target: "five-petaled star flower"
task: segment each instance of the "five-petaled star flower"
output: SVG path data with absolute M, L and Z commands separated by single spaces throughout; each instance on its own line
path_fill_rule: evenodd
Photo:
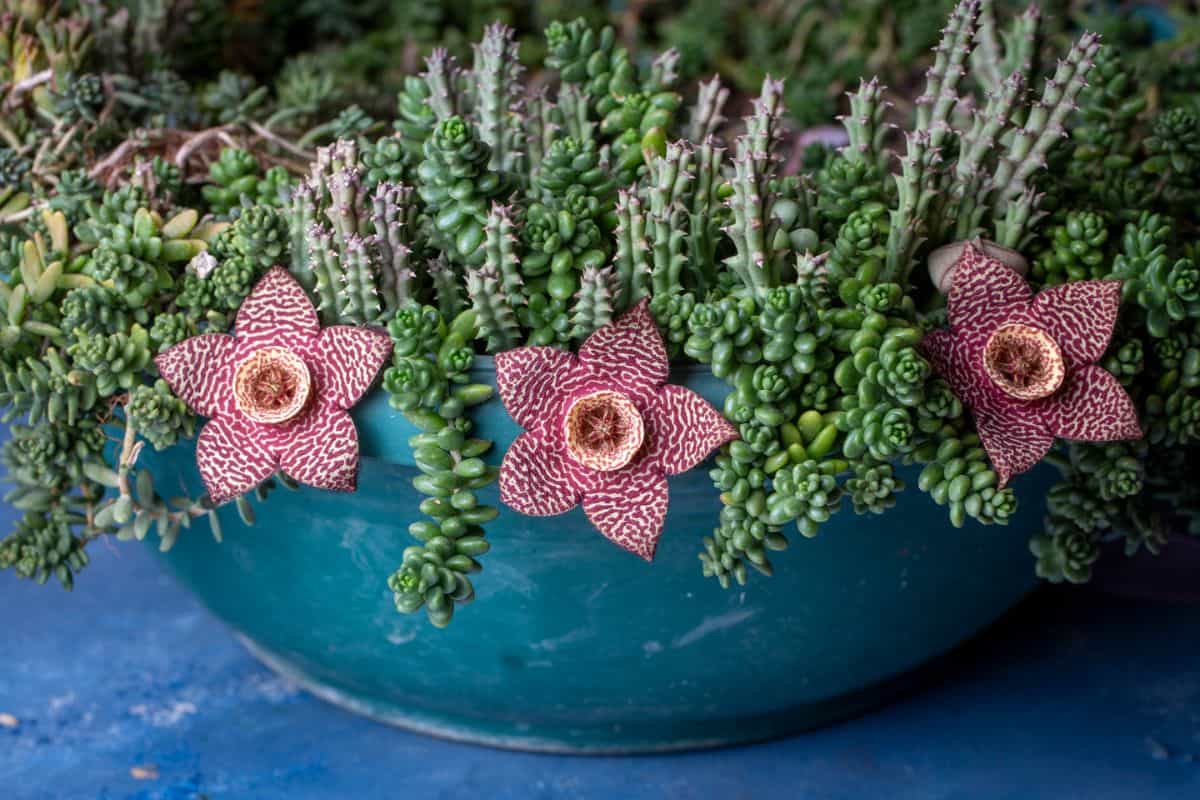
M 582 345 L 577 355 L 551 347 L 522 347 L 495 356 L 500 396 L 511 417 L 525 429 L 505 454 L 500 473 L 501 500 L 523 514 L 543 516 L 565 513 L 581 502 L 588 519 L 606 538 L 651 561 L 664 523 L 668 502 L 667 476 L 686 471 L 702 461 L 713 449 L 737 437 L 736 430 L 715 408 L 689 389 L 665 383 L 668 373 L 668 355 L 645 300 L 610 325 L 598 329 Z
M 1003 486 L 1014 475 L 1033 467 L 1050 450 L 1056 437 L 1097 442 L 1141 437 L 1136 409 L 1124 389 L 1110 373 L 1096 363 L 1108 346 L 1119 310 L 1120 281 L 1080 281 L 1044 289 L 1035 295 L 1018 273 L 969 244 L 955 269 L 947 304 L 950 329 L 930 332 L 922 344 L 934 367 L 973 412 L 978 433 Z
M 211 501 L 219 504 L 250 490 L 279 470 L 303 484 L 339 491 L 355 490 L 359 459 L 357 432 L 348 411 L 369 387 L 392 349 L 390 338 L 382 331 L 350 326 L 319 327 L 317 313 L 300 284 L 282 267 L 274 267 L 258 282 L 237 313 L 234 334 L 208 333 L 189 338 L 159 355 L 155 361 L 161 375 L 180 398 L 195 412 L 210 418 L 197 439 L 197 463 Z

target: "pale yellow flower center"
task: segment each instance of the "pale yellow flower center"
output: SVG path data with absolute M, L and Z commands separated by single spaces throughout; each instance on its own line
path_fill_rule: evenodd
M 234 377 L 234 393 L 237 406 L 250 419 L 267 424 L 280 424 L 293 419 L 305 410 L 312 393 L 312 380 L 308 367 L 300 357 L 285 347 L 264 347 L 250 354 L 237 366 Z
M 635 406 L 625 395 L 615 391 L 601 390 L 576 398 L 567 410 L 564 421 L 564 432 L 570 455 L 583 466 L 599 471 L 614 471 L 624 466 L 632 460 L 642 445 L 645 435 L 643 419 Z
M 1065 378 L 1065 362 L 1059 345 L 1045 332 L 1027 325 L 1011 324 L 997 329 L 988 340 L 984 352 L 984 365 L 988 375 L 1000 390 L 1016 399 L 1031 400 L 1049 396 L 1058 390 Z

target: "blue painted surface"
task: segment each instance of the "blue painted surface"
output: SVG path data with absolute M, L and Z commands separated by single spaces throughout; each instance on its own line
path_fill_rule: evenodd
M 719 501 L 703 468 L 672 479 L 670 516 L 656 562 L 648 565 L 597 535 L 578 509 L 565 517 L 535 520 L 506 510 L 488 529 L 493 546 L 475 583 L 478 601 L 460 610 L 448 630 L 434 630 L 422 616 L 397 614 L 385 581 L 410 543 L 406 525 L 418 517 L 407 438 L 413 431 L 377 392 L 358 412 L 364 457 L 358 494 L 349 497 L 308 490 L 275 493 L 263 507 L 256 527 L 244 528 L 231 508 L 223 511 L 224 543 L 217 544 L 198 524 L 163 559 L 212 611 L 249 637 L 279 667 L 338 701 L 377 716 L 447 736 L 533 749 L 607 751 L 657 750 L 761 739 L 828 722 L 881 701 L 897 688 L 884 683 L 958 644 L 1008 609 L 1034 584 L 1027 535 L 1041 520 L 1046 472 L 1023 476 L 1022 511 L 1008 528 L 950 527 L 943 509 L 913 489 L 886 516 L 837 515 L 814 541 L 796 538 L 791 551 L 777 555 L 778 576 L 728 591 L 701 576 L 697 559 L 701 536 L 716 524 Z M 151 459 L 159 488 L 173 494 L 182 483 L 194 497 L 200 489 L 191 451 L 182 447 Z M 519 431 L 497 402 L 476 413 L 481 433 L 497 441 L 496 460 Z M 674 376 L 719 404 L 726 388 L 708 372 L 693 370 Z M 903 476 L 915 485 L 915 469 Z
M 5 623 L 0 655 L 0 712 L 18 720 L 17 728 L 0 728 L 0 795 L 9 800 L 128 798 L 147 800 L 218 798 L 281 800 L 440 798 L 447 800 L 705 800 L 709 798 L 764 798 L 930 800 L 1192 800 L 1200 795 L 1200 764 L 1188 760 L 1200 747 L 1200 606 L 1154 603 L 1068 590 L 1042 592 L 932 673 L 929 688 L 875 713 L 840 725 L 764 745 L 681 755 L 632 758 L 539 756 L 447 743 L 397 730 L 339 711 L 298 691 L 250 658 L 227 631 L 136 547 L 100 550 L 73 594 L 0 576 L 0 613 Z M 0 524 L 11 524 L 11 510 L 0 507 Z M 132 769 L 158 778 L 134 779 Z

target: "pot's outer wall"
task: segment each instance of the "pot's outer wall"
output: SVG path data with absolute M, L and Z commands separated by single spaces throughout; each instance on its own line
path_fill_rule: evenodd
M 474 578 L 478 602 L 459 608 L 449 629 L 435 630 L 422 615 L 397 614 L 386 581 L 412 542 L 405 528 L 419 516 L 407 438 L 415 431 L 376 391 L 356 410 L 364 456 L 357 495 L 278 490 L 259 509 L 255 526 L 243 527 L 231 505 L 220 510 L 225 542 L 216 543 L 199 522 L 163 559 L 211 610 L 243 634 L 264 659 L 326 697 L 359 711 L 435 734 L 521 748 L 587 751 L 661 750 L 749 741 L 821 724 L 882 700 L 887 682 L 961 642 L 1013 605 L 1035 582 L 1026 538 L 1041 524 L 1045 490 L 1056 473 L 1044 466 L 1016 482 L 1022 509 L 1008 527 L 950 527 L 945 510 L 917 491 L 915 469 L 900 471 L 910 487 L 887 515 L 856 516 L 849 508 L 836 515 L 813 541 L 791 532 L 792 548 L 773 557 L 778 574 L 726 590 L 701 575 L 697 552 L 717 520 L 719 500 L 703 467 L 671 479 L 671 512 L 653 565 L 615 547 L 592 529 L 579 509 L 559 518 L 534 519 L 506 510 L 486 528 L 494 549 L 481 558 L 485 570 Z M 191 445 L 145 456 L 160 487 L 201 492 Z M 477 433 L 496 440 L 495 462 L 519 431 L 498 401 L 476 409 Z M 672 375 L 719 405 L 727 388 L 708 372 L 694 369 Z M 490 382 L 490 365 L 483 359 L 476 378 Z M 498 505 L 494 484 L 482 498 Z

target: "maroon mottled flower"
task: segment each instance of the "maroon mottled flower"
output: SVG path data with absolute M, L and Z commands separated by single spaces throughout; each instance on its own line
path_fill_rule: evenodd
M 576 355 L 551 347 L 523 347 L 499 354 L 495 358 L 500 395 L 511 417 L 525 429 L 505 454 L 500 473 L 501 501 L 521 513 L 542 516 L 566 513 L 581 502 L 590 521 L 608 539 L 648 560 L 653 558 L 668 506 L 667 476 L 686 471 L 702 461 L 713 449 L 736 437 L 736 431 L 716 409 L 688 388 L 667 384 L 668 360 L 663 342 L 644 300 L 612 324 L 594 331 Z
M 284 268 L 275 266 L 256 285 L 237 313 L 234 334 L 208 333 L 189 338 L 154 359 L 163 378 L 194 412 L 210 418 L 197 439 L 197 463 L 211 501 L 220 504 L 248 491 L 279 470 L 303 484 L 340 491 L 354 491 L 359 460 L 356 427 L 347 412 L 369 387 L 391 350 L 391 339 L 382 331 L 350 326 L 320 327 L 314 307 L 299 284 Z
M 1058 438 L 1101 442 L 1142 436 L 1134 404 L 1116 379 L 1096 362 L 1104 354 L 1112 334 L 1120 302 L 1120 281 L 1081 281 L 1047 288 L 1034 295 L 1025 280 L 1009 267 L 968 244 L 955 268 L 947 304 L 950 328 L 929 333 L 922 345 L 932 364 L 973 412 L 979 436 L 1002 483 L 1037 464 Z

